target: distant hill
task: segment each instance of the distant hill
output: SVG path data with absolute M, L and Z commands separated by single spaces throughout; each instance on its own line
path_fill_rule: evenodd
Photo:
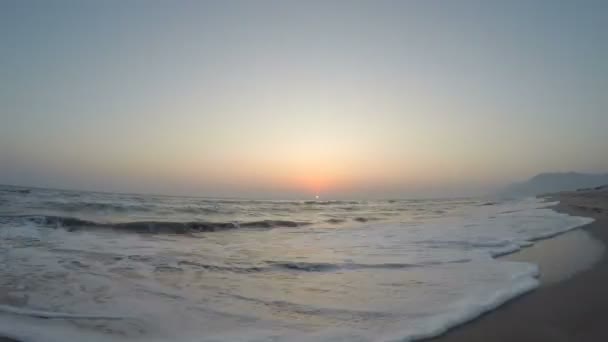
M 546 193 L 564 191 L 570 191 L 585 188 L 592 188 L 608 184 L 608 174 L 588 174 L 572 172 L 566 173 L 541 173 L 524 182 L 513 184 L 504 189 L 503 193 L 507 195 L 536 195 Z

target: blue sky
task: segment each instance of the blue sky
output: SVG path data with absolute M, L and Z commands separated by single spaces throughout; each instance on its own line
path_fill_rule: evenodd
M 318 192 L 337 197 L 409 196 L 478 193 L 546 171 L 608 172 L 608 2 L 602 1 L 94 1 L 2 1 L 0 9 L 0 183 L 121 191 L 132 191 L 223 196 L 278 197 L 308 197 Z

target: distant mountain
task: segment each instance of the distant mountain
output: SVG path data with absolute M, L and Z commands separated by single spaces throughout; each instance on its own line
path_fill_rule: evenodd
M 507 195 L 536 195 L 546 193 L 564 191 L 570 191 L 585 188 L 592 188 L 608 184 L 608 174 L 588 174 L 572 172 L 566 173 L 541 173 L 524 182 L 513 184 L 504 189 L 503 193 Z

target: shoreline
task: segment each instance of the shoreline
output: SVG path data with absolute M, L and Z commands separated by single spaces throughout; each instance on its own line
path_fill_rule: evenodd
M 545 239 L 535 241 L 532 246 L 525 247 L 513 253 L 498 257 L 499 260 L 532 263 L 539 267 L 539 274 L 537 278 L 540 282 L 539 287 L 546 287 L 558 282 L 566 280 L 574 276 L 579 273 L 592 268 L 603 256 L 606 251 L 606 245 L 583 228 L 586 224 L 573 229 Z
M 608 330 L 604 326 L 608 319 L 608 278 L 608 256 L 604 251 L 590 267 L 557 281 L 543 284 L 534 290 L 510 301 L 495 310 L 486 313 L 474 320 L 451 329 L 444 334 L 424 341 L 434 342 L 531 341 L 537 342 L 586 341 L 608 341 Z M 604 249 L 608 244 L 608 191 L 599 191 L 592 190 L 558 193 L 549 197 L 553 200 L 559 200 L 559 204 L 551 208 L 558 212 L 576 216 L 592 217 L 596 221 L 538 243 L 551 242 L 574 232 L 588 233 L 593 239 L 600 241 Z M 516 256 L 524 250 L 524 249 L 511 256 Z
M 550 201 L 559 201 L 558 205 L 547 207 L 557 212 L 576 216 L 593 217 L 595 221 L 558 234 L 536 240 L 534 245 L 495 257 L 506 261 L 527 262 L 537 264 L 541 271 L 539 278 L 540 283 L 539 287 L 507 301 L 497 308 L 484 313 L 478 317 L 451 328 L 441 335 L 420 340 L 433 342 L 488 341 L 600 341 L 608 340 L 608 331 L 604 331 L 602 324 L 608 317 L 608 293 L 603 295 L 603 289 L 608 288 L 608 213 L 608 191 L 578 191 L 541 196 Z M 21 342 L 10 337 L 0 335 L 0 342 Z

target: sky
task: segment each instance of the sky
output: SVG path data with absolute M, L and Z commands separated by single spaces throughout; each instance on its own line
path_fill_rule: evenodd
M 608 172 L 608 1 L 229 1 L 90 1 L 2 1 L 0 8 L 0 183 L 90 190 L 262 198 L 310 198 L 317 194 L 327 198 L 407 197 L 479 194 L 545 171 Z

